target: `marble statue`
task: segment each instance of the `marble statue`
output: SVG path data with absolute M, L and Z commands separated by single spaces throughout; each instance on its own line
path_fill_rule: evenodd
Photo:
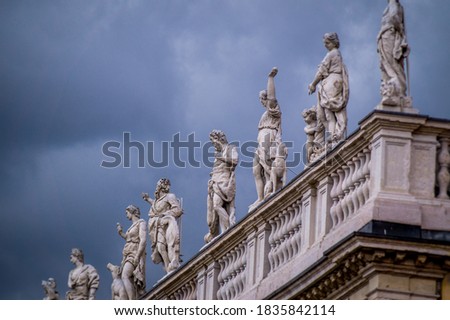
M 339 50 L 340 44 L 337 33 L 326 33 L 323 38 L 324 44 L 328 52 L 323 60 L 320 64 L 317 72 L 312 83 L 308 85 L 309 94 L 314 93 L 318 84 L 321 84 L 318 91 L 318 102 L 316 110 L 316 115 L 319 122 L 323 124 L 328 134 L 327 142 L 333 145 L 346 138 L 347 124 L 347 115 L 346 108 L 349 98 L 349 83 L 347 70 Z
M 205 235 L 204 239 L 206 243 L 210 242 L 212 239 L 225 231 L 235 224 L 235 196 L 236 190 L 235 169 L 238 162 L 238 153 L 235 146 L 228 144 L 226 136 L 221 130 L 213 130 L 210 134 L 210 139 L 215 149 L 215 158 L 210 180 L 208 182 L 207 211 L 207 223 L 210 231 Z
M 47 280 L 43 280 L 42 282 L 42 286 L 44 289 L 46 295 L 43 300 L 59 300 L 59 294 L 57 290 L 56 289 L 56 282 L 54 278 L 50 278 Z
M 143 199 L 152 205 L 149 212 L 149 233 L 152 244 L 152 261 L 157 264 L 163 263 L 165 271 L 169 273 L 177 269 L 180 265 L 180 229 L 179 225 L 183 211 L 180 202 L 174 194 L 170 193 L 170 180 L 163 178 L 158 181 L 154 195 L 156 199 L 151 199 L 147 193 L 142 194 Z
M 249 212 L 257 206 L 265 199 L 279 189 L 282 185 L 274 185 L 271 179 L 272 166 L 280 145 L 282 143 L 281 138 L 281 112 L 280 107 L 276 98 L 274 79 L 278 72 L 278 68 L 273 68 L 268 76 L 267 90 L 261 91 L 259 95 L 260 102 L 266 110 L 261 117 L 258 127 L 258 146 L 255 152 L 253 163 L 253 173 L 255 180 L 257 195 L 257 199 L 253 204 L 249 206 Z M 286 184 L 285 180 L 282 184 Z
M 127 219 L 131 220 L 132 224 L 124 234 L 121 224 L 117 223 L 117 230 L 119 235 L 126 241 L 122 252 L 123 256 L 120 269 L 121 280 L 122 280 L 128 300 L 134 300 L 136 299 L 145 292 L 145 269 L 146 247 L 146 239 L 147 233 L 145 220 L 140 218 L 140 212 L 139 208 L 133 205 L 129 205 L 125 211 Z
M 92 265 L 86 264 L 84 262 L 84 255 L 81 249 L 73 248 L 70 257 L 70 261 L 75 265 L 74 269 L 70 271 L 68 278 L 68 285 L 70 289 L 66 294 L 66 300 L 94 300 L 96 291 L 99 285 L 99 275 L 96 270 Z
M 377 38 L 377 49 L 380 60 L 380 66 L 382 77 L 381 87 L 382 101 L 382 105 L 395 106 L 400 106 L 410 100 L 405 100 L 407 93 L 407 76 L 405 72 L 405 61 L 407 61 L 410 49 L 407 43 L 403 8 L 398 0 L 388 0 L 388 4 L 383 14 L 381 22 L 381 28 Z
M 112 300 L 128 300 L 128 295 L 125 288 L 124 284 L 121 278 L 120 272 L 121 270 L 119 266 L 114 265 L 110 263 L 107 264 L 107 269 L 111 272 L 112 278 L 113 280 L 111 286 Z
M 308 164 L 313 162 L 323 154 L 325 150 L 325 139 L 324 141 L 325 133 L 325 129 L 323 123 L 321 123 L 317 117 L 316 105 L 309 109 L 305 109 L 302 113 L 306 126 L 304 129 L 307 137 L 306 148 L 306 163 Z

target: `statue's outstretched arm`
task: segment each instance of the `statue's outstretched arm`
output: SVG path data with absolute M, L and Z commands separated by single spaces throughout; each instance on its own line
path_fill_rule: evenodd
M 268 78 L 267 89 L 267 99 L 270 100 L 274 100 L 276 99 L 275 88 L 274 78 L 278 72 L 278 68 L 274 67 L 269 74 Z
M 149 193 L 143 193 L 141 194 L 143 199 L 143 200 L 147 202 L 151 205 L 153 205 L 154 201 L 154 199 L 150 198 L 148 194 Z

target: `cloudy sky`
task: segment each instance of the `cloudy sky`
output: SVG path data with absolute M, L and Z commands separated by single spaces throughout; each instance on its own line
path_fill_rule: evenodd
M 153 194 L 157 180 L 164 176 L 172 181 L 172 190 L 183 202 L 182 254 L 185 262 L 203 246 L 203 236 L 208 231 L 206 221 L 206 192 L 210 169 L 206 163 L 195 166 L 186 162 L 189 156 L 201 163 L 204 153 L 200 147 L 190 154 L 183 149 L 179 155 L 186 168 L 181 168 L 172 147 L 167 150 L 168 165 L 159 169 L 147 163 L 163 160 L 165 145 L 178 137 L 184 142 L 190 135 L 203 147 L 209 140 L 208 134 L 213 129 L 224 130 L 230 140 L 242 144 L 256 139 L 258 121 L 264 110 L 259 103 L 258 94 L 266 85 L 268 72 L 275 66 L 280 70 L 276 78 L 277 97 L 283 113 L 283 140 L 291 143 L 289 158 L 294 162 L 295 154 L 299 155 L 305 140 L 301 111 L 316 102 L 316 97 L 307 95 L 307 88 L 326 52 L 322 42 L 323 33 L 335 31 L 340 35 L 342 53 L 349 72 L 351 93 L 348 111 L 350 132 L 357 129 L 358 121 L 373 110 L 380 100 L 379 91 L 380 75 L 376 50 L 376 38 L 386 0 L 216 0 L 43 1 L 1 0 L 0 5 L 0 153 L 0 201 L 2 212 L 0 239 L 0 299 L 43 299 L 41 280 L 54 276 L 61 296 L 67 291 L 67 276 L 73 266 L 68 259 L 72 247 L 84 249 L 86 262 L 95 266 L 102 277 L 97 299 L 110 299 L 111 276 L 105 265 L 109 262 L 119 265 L 124 241 L 116 233 L 116 222 L 129 226 L 123 210 L 130 204 L 138 205 L 145 220 L 150 206 L 141 199 L 141 191 Z M 446 105 L 450 67 L 449 22 L 450 4 L 448 0 L 403 0 L 409 43 L 412 49 L 410 57 L 411 94 L 421 114 L 450 119 L 450 107 Z M 251 169 L 240 165 L 237 169 L 237 218 L 242 220 L 256 195 Z M 124 134 L 146 146 L 143 158 L 145 166 L 140 168 L 137 148 L 131 148 L 128 166 L 123 161 L 117 168 L 103 168 L 102 162 L 112 163 L 116 158 L 101 153 L 103 145 L 111 141 L 122 145 L 114 151 L 124 161 Z M 163 275 L 162 266 L 153 264 L 147 258 L 147 289 L 151 288 Z M 289 181 L 304 169 L 301 163 L 292 165 L 288 174 Z M 239 156 L 244 162 L 251 159 L 247 151 Z

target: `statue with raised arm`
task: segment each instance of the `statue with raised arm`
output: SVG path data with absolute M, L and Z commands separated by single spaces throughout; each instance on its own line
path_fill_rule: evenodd
M 382 78 L 381 88 L 382 100 L 382 105 L 395 106 L 410 106 L 410 102 L 406 102 L 404 98 L 407 96 L 407 76 L 405 72 L 405 63 L 409 54 L 410 49 L 407 43 L 403 7 L 398 0 L 388 0 L 388 4 L 383 14 L 381 22 L 381 28 L 377 38 L 377 49 L 380 60 L 380 66 Z
M 257 199 L 253 204 L 249 206 L 249 212 L 256 207 L 265 199 L 277 190 L 275 190 L 272 182 L 271 175 L 273 161 L 276 157 L 277 152 L 281 143 L 281 111 L 275 93 L 275 88 L 274 77 L 278 74 L 278 69 L 274 67 L 268 76 L 267 90 L 260 91 L 259 98 L 261 103 L 265 110 L 259 122 L 258 129 L 258 136 L 257 138 L 258 146 L 255 152 L 253 163 L 253 173 L 255 180 L 257 195 Z
M 44 289 L 46 296 L 42 299 L 45 300 L 59 300 L 59 294 L 57 290 L 56 289 L 56 282 L 54 278 L 50 278 L 47 280 L 43 280 L 41 284 Z
M 145 292 L 145 269 L 146 247 L 146 239 L 147 233 L 145 220 L 141 219 L 139 208 L 133 205 L 129 205 L 126 209 L 125 212 L 127 219 L 131 221 L 131 225 L 124 234 L 121 224 L 117 223 L 117 230 L 119 235 L 126 241 L 122 252 L 123 256 L 120 269 L 120 275 L 126 294 L 128 300 L 134 300 L 136 299 Z
M 180 265 L 180 234 L 179 221 L 183 212 L 179 201 L 174 194 L 170 193 L 170 180 L 163 178 L 158 181 L 154 195 L 156 199 L 151 199 L 147 193 L 142 194 L 143 199 L 151 205 L 149 213 L 149 233 L 152 244 L 152 261 L 156 264 L 163 263 L 165 271 L 169 273 L 177 269 Z
M 68 285 L 70 289 L 66 294 L 66 300 L 95 300 L 95 294 L 98 288 L 99 284 L 99 275 L 96 269 L 91 265 L 84 263 L 84 255 L 81 249 L 75 248 L 71 250 L 70 261 L 75 265 L 74 269 L 70 271 L 68 279 Z
M 226 136 L 221 130 L 213 130 L 210 134 L 210 139 L 215 149 L 215 158 L 210 180 L 208 182 L 207 211 L 207 223 L 210 231 L 205 235 L 204 239 L 206 243 L 210 242 L 212 239 L 225 231 L 235 224 L 235 195 L 236 191 L 235 168 L 238 162 L 238 153 L 235 146 L 228 144 Z
M 347 124 L 347 115 L 346 108 L 349 98 L 349 83 L 347 70 L 339 50 L 340 44 L 337 33 L 326 33 L 323 38 L 324 44 L 328 52 L 320 64 L 317 72 L 312 83 L 308 85 L 309 94 L 314 93 L 318 84 L 320 83 L 318 94 L 318 103 L 316 107 L 316 114 L 318 121 L 324 125 L 329 135 L 327 141 L 334 145 L 346 138 Z

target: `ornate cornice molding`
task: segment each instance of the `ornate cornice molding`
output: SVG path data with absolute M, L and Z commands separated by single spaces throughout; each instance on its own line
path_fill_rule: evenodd
M 341 244 L 328 254 L 327 258 L 322 260 L 319 264 L 309 269 L 307 273 L 301 275 L 287 286 L 280 289 L 268 299 L 301 299 L 305 300 L 344 299 L 351 293 L 354 288 L 359 286 L 362 282 L 367 281 L 367 275 L 376 270 L 388 270 L 416 275 L 421 272 L 429 277 L 441 279 L 450 271 L 450 246 L 445 244 L 439 245 L 431 243 L 427 245 L 421 242 L 398 240 L 393 239 L 381 241 L 377 238 L 362 236 L 354 236 L 345 243 Z M 318 270 L 328 270 L 321 273 L 318 279 L 314 277 Z

